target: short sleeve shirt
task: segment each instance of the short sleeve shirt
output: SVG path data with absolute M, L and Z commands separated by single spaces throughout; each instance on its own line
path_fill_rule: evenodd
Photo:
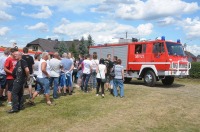
M 61 61 L 57 59 L 54 58 L 49 61 L 50 69 L 50 76 L 53 77 L 59 77 L 60 73 L 60 71 Z
M 70 59 L 66 58 L 63 58 L 61 61 L 61 65 L 62 65 L 64 70 L 67 71 L 69 71 L 71 67 L 73 64 L 73 63 Z
M 109 74 L 111 69 L 112 67 L 113 69 L 113 64 L 110 60 L 106 59 L 105 58 L 104 62 L 106 66 L 107 70 L 107 74 Z
M 14 69 L 17 62 L 18 61 L 11 57 L 8 57 L 6 60 L 4 67 L 5 67 L 12 72 Z M 14 79 L 12 75 L 13 74 L 7 73 L 6 74 L 6 79 L 11 80 L 9 79 Z
M 98 68 L 98 72 L 96 76 L 96 78 L 105 79 L 105 72 L 106 66 L 103 64 L 99 64 L 97 68 Z
M 30 73 L 31 75 L 33 72 L 33 67 L 32 66 L 34 65 L 34 61 L 32 56 L 28 55 L 23 55 L 22 58 L 24 60 L 27 62 Z
M 115 65 L 114 69 L 115 75 L 115 79 L 122 79 L 122 70 L 124 70 L 123 66 L 121 65 Z
M 14 79 L 15 77 L 15 81 L 23 83 L 24 82 L 25 82 L 26 75 L 25 70 L 26 67 L 28 67 L 28 65 L 26 61 L 22 59 L 18 61 L 13 71 L 13 74 L 12 72 Z
M 91 60 L 92 64 L 92 70 L 95 71 L 96 71 L 96 67 L 97 68 L 99 64 L 99 60 L 97 59 L 94 60 L 94 59 Z
M 6 75 L 5 71 L 4 70 L 4 65 L 7 58 L 7 56 L 4 56 L 4 55 L 0 57 L 0 74 L 2 74 Z
M 33 66 L 33 73 L 34 75 L 38 75 L 39 71 L 39 61 L 35 61 L 34 65 Z
M 90 60 L 84 60 L 83 63 L 83 73 L 86 74 L 90 74 L 91 73 L 91 69 L 92 63 Z

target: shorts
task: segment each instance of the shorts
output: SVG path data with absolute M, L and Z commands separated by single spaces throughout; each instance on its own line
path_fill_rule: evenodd
M 106 83 L 110 83 L 110 76 L 108 75 L 106 75 Z
M 12 92 L 13 87 L 14 79 L 8 79 L 7 81 L 8 87 L 8 91 L 11 92 Z
M 77 78 L 81 79 L 83 74 L 82 70 L 79 70 L 77 73 Z
M 42 89 L 43 87 L 44 91 L 44 94 L 50 94 L 49 80 L 48 78 L 37 78 L 37 82 L 38 82 L 37 86 L 37 90 L 35 90 L 39 93 Z
M 72 75 L 71 74 L 68 76 L 65 75 L 67 74 L 61 74 L 60 79 L 60 86 L 62 87 L 66 86 L 64 87 L 72 87 Z
M 2 73 L 3 78 L 0 80 L 0 87 L 1 89 L 5 89 L 6 87 L 6 81 L 7 83 L 6 79 L 6 75 L 3 75 Z
M 31 80 L 27 81 L 27 85 L 31 85 L 31 87 L 34 82 L 34 76 L 32 75 L 30 75 L 30 79 Z

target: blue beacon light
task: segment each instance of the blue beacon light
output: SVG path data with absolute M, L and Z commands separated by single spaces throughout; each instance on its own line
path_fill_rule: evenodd
M 161 40 L 164 40 L 165 42 L 165 36 L 163 36 L 162 35 Z

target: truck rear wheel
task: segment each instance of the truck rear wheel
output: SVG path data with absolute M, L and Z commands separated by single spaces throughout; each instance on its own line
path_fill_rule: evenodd
M 173 84 L 174 80 L 174 77 L 168 76 L 167 76 L 163 79 L 162 80 L 163 85 L 168 85 L 168 86 Z
M 124 79 L 125 79 L 124 83 L 129 83 L 132 79 L 133 78 L 129 78 L 125 77 Z
M 156 81 L 156 77 L 154 72 L 150 70 L 149 70 L 145 73 L 144 77 L 144 81 L 145 85 L 152 87 L 155 86 Z

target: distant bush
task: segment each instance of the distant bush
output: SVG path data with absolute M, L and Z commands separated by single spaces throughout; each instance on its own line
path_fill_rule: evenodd
M 191 65 L 190 73 L 189 73 L 191 78 L 200 78 L 200 62 L 192 62 Z

